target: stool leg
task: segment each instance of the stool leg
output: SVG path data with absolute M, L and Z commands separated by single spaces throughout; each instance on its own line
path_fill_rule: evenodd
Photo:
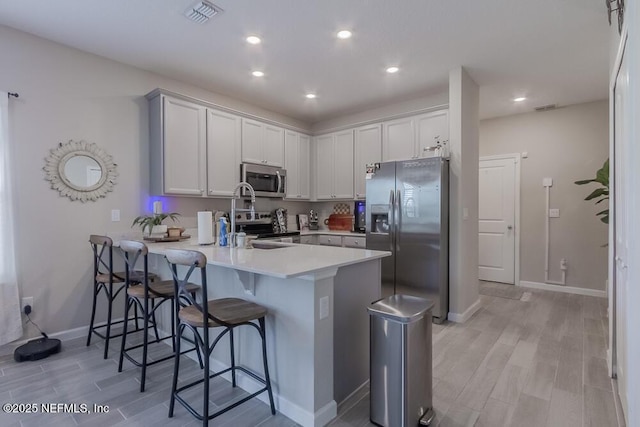
M 138 305 L 136 303 L 134 306 L 135 331 L 139 331 L 140 329 L 138 321 L 139 321 Z
M 262 341 L 262 348 L 264 368 L 266 385 L 270 403 L 271 411 L 272 415 L 275 415 L 275 409 L 272 391 L 269 372 L 268 367 L 266 345 L 266 335 L 265 318 L 261 317 L 259 320 L 260 328 L 260 333 Z
M 170 398 L 169 415 L 170 418 L 173 417 L 175 401 L 175 395 L 177 386 L 179 370 L 180 356 L 180 340 L 182 332 L 185 329 L 180 325 L 178 325 L 178 333 L 174 336 L 175 346 L 174 372 L 173 376 L 171 394 Z
M 143 317 L 143 343 L 142 366 L 141 381 L 140 392 L 144 392 L 145 388 L 146 374 L 147 361 L 148 339 L 149 313 L 149 299 L 145 297 L 144 302 Z
M 152 304 L 151 308 L 152 312 L 152 320 L 154 332 L 156 338 L 156 342 L 160 341 L 157 325 L 155 313 L 155 299 L 150 300 Z M 146 332 L 146 327 L 145 330 Z
M 203 339 L 204 373 L 204 391 L 203 414 L 203 427 L 208 427 L 209 418 L 209 393 L 210 377 L 209 364 L 210 360 L 209 337 L 209 329 L 205 326 L 203 329 Z M 208 303 L 205 300 L 204 304 Z
M 129 313 L 129 308 L 131 304 L 131 300 L 125 292 L 125 309 L 123 327 L 121 343 L 121 348 L 119 357 L 118 372 L 122 372 L 123 360 L 126 344 L 127 331 L 128 325 L 128 321 L 127 321 Z
M 231 361 L 232 386 L 232 387 L 236 387 L 236 373 L 235 364 L 234 345 L 233 332 L 233 328 L 229 328 L 230 345 Z
M 98 287 L 98 283 L 94 280 L 93 287 L 93 300 L 91 316 L 89 331 L 87 339 L 86 346 L 89 346 L 91 342 L 91 338 L 94 330 L 94 325 L 96 309 L 97 299 L 97 295 L 99 291 Z
M 175 326 L 175 313 L 173 309 L 171 311 L 171 328 L 172 344 L 172 348 L 175 354 L 176 351 L 175 340 L 176 335 Z M 176 303 L 174 299 L 171 302 L 172 306 Z
M 106 330 L 105 340 L 104 359 L 107 359 L 109 343 L 110 339 L 111 324 L 112 316 L 113 291 L 113 284 L 109 282 L 109 288 L 107 293 L 108 301 L 108 310 Z

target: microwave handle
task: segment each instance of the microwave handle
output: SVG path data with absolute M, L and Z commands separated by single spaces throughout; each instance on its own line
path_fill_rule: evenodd
M 282 179 L 280 175 L 280 171 L 276 171 L 277 178 L 278 180 L 277 193 L 281 193 L 282 181 Z

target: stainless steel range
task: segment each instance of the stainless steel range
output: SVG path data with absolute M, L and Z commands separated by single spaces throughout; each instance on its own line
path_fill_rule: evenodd
M 236 225 L 236 232 L 243 231 L 248 235 L 256 235 L 258 239 L 265 240 L 275 240 L 296 243 L 300 243 L 300 231 L 295 231 L 280 233 L 274 232 L 273 223 L 273 214 L 270 212 L 255 212 L 255 221 L 251 221 L 250 217 L 250 213 L 237 214 L 235 223 Z

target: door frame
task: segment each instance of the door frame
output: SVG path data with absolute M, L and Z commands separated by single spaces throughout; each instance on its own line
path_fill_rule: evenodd
M 520 286 L 520 209 L 521 175 L 521 153 L 507 153 L 509 154 L 504 154 L 484 156 L 479 157 L 479 161 L 514 159 L 515 171 L 514 196 L 515 198 L 514 205 L 514 286 Z

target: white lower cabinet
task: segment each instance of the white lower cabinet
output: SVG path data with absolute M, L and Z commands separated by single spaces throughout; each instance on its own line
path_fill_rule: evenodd
M 320 245 L 337 246 L 342 246 L 342 238 L 341 236 L 329 235 L 318 235 L 318 244 Z
M 321 245 L 342 247 L 357 248 L 366 248 L 366 237 L 352 236 L 344 235 L 346 236 L 323 234 L 317 235 L 305 235 L 301 236 L 301 243 L 306 244 L 317 244 Z
M 342 240 L 343 240 L 343 247 L 360 248 L 366 248 L 366 239 L 365 237 L 361 237 L 343 236 Z
M 308 244 L 313 245 L 317 244 L 317 236 L 315 235 L 302 235 L 300 238 L 300 243 L 303 244 Z

